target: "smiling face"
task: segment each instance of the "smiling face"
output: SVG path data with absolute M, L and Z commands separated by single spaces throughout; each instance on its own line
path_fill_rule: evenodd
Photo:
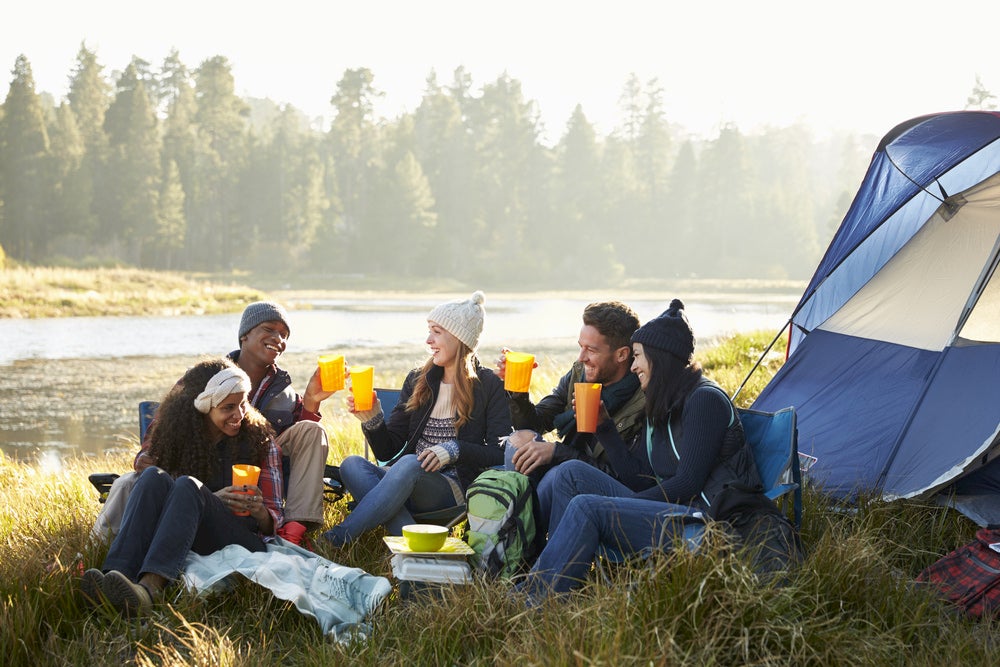
M 633 352 L 633 361 L 631 367 L 631 371 L 637 375 L 642 390 L 645 391 L 648 385 L 652 370 L 648 357 L 644 354 L 643 345 L 637 342 L 632 344 Z
M 211 440 L 215 441 L 220 440 L 224 437 L 232 437 L 238 434 L 248 407 L 246 392 L 229 394 L 219 405 L 212 407 L 206 415 L 206 423 Z
M 447 367 L 453 364 L 458 356 L 461 343 L 455 336 L 433 321 L 428 321 L 428 335 L 426 342 L 430 350 L 434 364 L 443 367 Z
M 264 322 L 250 330 L 245 336 L 240 349 L 240 363 L 251 362 L 267 366 L 273 365 L 285 350 L 289 333 L 288 327 L 281 320 L 274 320 Z
M 578 360 L 584 365 L 585 373 L 585 381 L 607 384 L 611 384 L 623 378 L 629 370 L 627 363 L 629 355 L 628 347 L 613 349 L 603 334 L 595 327 L 591 325 L 584 325 L 581 330 L 578 342 L 580 349 Z

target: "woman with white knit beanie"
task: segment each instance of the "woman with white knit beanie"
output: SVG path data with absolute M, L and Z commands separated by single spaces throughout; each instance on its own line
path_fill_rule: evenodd
M 377 458 L 391 463 L 380 467 L 359 456 L 348 456 L 340 465 L 341 480 L 357 504 L 342 522 L 325 533 L 323 537 L 336 546 L 345 545 L 366 531 L 383 524 L 390 535 L 400 535 L 402 526 L 414 522 L 413 514 L 444 510 L 465 503 L 465 488 L 483 469 L 504 464 L 500 438 L 510 433 L 511 425 L 504 385 L 491 369 L 481 366 L 475 353 L 484 324 L 484 294 L 478 290 L 469 299 L 446 302 L 432 309 L 427 318 L 430 358 L 419 368 L 412 370 L 404 381 L 399 402 L 389 416 L 384 415 L 376 394 L 372 410 L 355 411 L 352 395 L 347 398 L 349 410 L 362 422 L 362 431 Z

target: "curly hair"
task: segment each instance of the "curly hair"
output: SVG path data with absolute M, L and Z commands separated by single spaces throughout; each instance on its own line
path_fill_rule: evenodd
M 167 393 L 157 411 L 157 417 L 150 433 L 150 455 L 157 465 L 173 476 L 188 475 L 204 480 L 211 479 L 217 465 L 214 443 L 209 438 L 207 424 L 208 417 L 195 408 L 194 401 L 214 375 L 225 368 L 235 366 L 228 358 L 201 362 L 189 369 L 177 384 Z M 268 443 L 274 436 L 269 422 L 255 409 L 249 405 L 237 436 L 224 439 L 232 454 L 236 454 L 238 443 L 244 441 L 250 444 L 255 460 L 265 461 Z

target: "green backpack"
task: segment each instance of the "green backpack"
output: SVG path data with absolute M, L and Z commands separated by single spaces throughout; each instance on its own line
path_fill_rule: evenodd
M 475 552 L 478 569 L 485 574 L 508 578 L 522 571 L 532 562 L 534 555 L 535 523 L 533 513 L 532 488 L 528 478 L 523 474 L 513 471 L 490 469 L 480 474 L 467 489 L 467 504 L 468 528 L 466 538 L 470 546 Z

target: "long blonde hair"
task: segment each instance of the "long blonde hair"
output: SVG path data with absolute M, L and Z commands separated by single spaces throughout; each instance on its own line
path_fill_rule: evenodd
M 475 356 L 471 348 L 459 340 L 459 351 L 452 363 L 455 373 L 455 380 L 452 397 L 456 410 L 456 429 L 461 427 L 470 420 L 474 404 L 473 386 L 479 379 L 476 370 Z M 426 403 L 431 399 L 431 390 L 427 380 L 428 375 L 435 366 L 431 357 L 424 364 L 419 375 L 412 394 L 404 407 L 407 412 L 413 412 Z

